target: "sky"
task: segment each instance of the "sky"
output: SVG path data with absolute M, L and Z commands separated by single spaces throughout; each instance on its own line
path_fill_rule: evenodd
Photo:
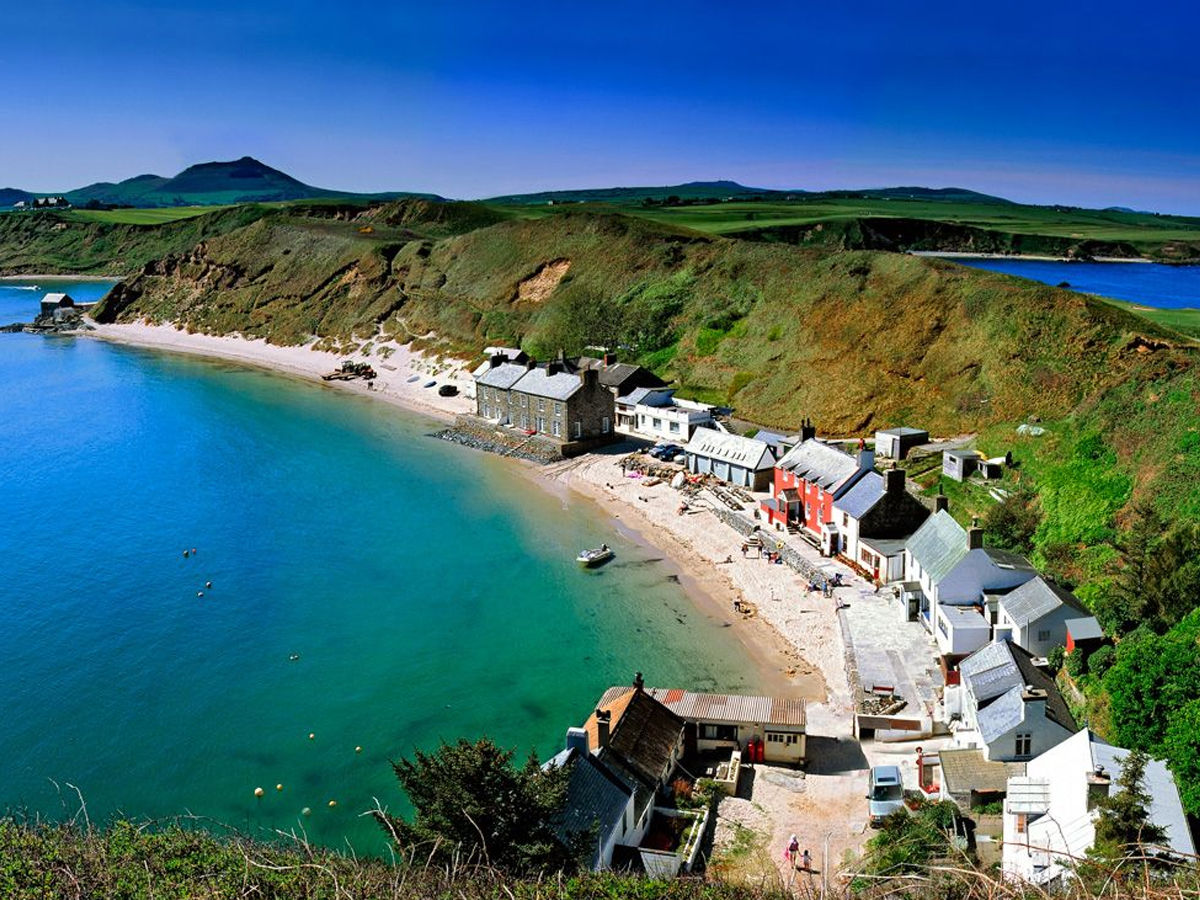
M 354 191 L 413 190 L 466 199 L 530 191 L 727 179 L 758 187 L 811 190 L 906 185 L 966 187 L 1024 202 L 1127 207 L 1200 216 L 1200 7 L 1176 0 L 1151 4 L 917 2 L 583 2 L 305 2 L 4 0 L 0 5 L 0 122 L 0 185 L 50 192 L 147 173 L 172 175 L 192 163 L 251 155 L 312 185 Z

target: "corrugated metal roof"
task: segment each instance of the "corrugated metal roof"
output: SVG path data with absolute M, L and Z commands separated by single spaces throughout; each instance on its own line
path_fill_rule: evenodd
M 697 693 L 680 689 L 649 688 L 645 691 L 681 718 L 692 721 L 704 721 L 716 724 L 725 723 L 751 723 L 803 728 L 806 724 L 806 705 L 805 700 L 749 695 Z M 619 686 L 608 689 L 598 704 L 602 709 L 633 690 L 629 686 Z
M 815 438 L 810 438 L 790 450 L 778 463 L 779 467 L 793 473 L 807 482 L 817 484 L 824 490 L 833 492 L 846 483 L 860 471 L 857 458 Z
M 1047 581 L 1041 576 L 1037 576 L 1000 598 L 999 602 L 1009 617 L 1022 628 L 1065 605 L 1086 615 L 1086 612 L 1076 597 L 1069 591 Z
M 883 477 L 876 472 L 872 471 L 867 473 L 861 478 L 839 499 L 835 501 L 833 505 L 836 510 L 843 512 L 855 519 L 860 519 L 868 513 L 883 497 L 885 493 L 885 482 Z
M 773 459 L 766 444 L 757 440 L 723 432 L 710 428 L 698 428 L 685 448 L 686 453 L 718 460 L 754 470 L 773 467 Z
M 1009 778 L 1007 784 L 1006 811 L 1011 814 L 1039 815 L 1048 811 L 1050 802 L 1049 779 L 1024 775 Z
M 504 390 L 508 390 L 526 374 L 527 370 L 525 366 L 511 363 L 502 363 L 496 367 L 486 363 L 487 368 L 476 377 L 477 384 Z
M 582 387 L 581 376 L 563 371 L 557 372 L 551 375 L 545 367 L 538 367 L 527 371 L 515 384 L 512 389 L 517 392 L 564 402 Z
M 925 521 L 909 540 L 906 548 L 934 584 L 938 584 L 969 552 L 966 532 L 946 510 L 939 510 Z

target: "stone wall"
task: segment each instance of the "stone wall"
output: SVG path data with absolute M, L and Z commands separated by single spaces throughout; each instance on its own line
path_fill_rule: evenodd
M 762 529 L 759 524 L 748 518 L 743 514 L 713 504 L 712 509 L 720 520 L 743 536 L 748 537 L 758 531 L 766 543 L 766 550 L 779 553 L 781 560 L 805 578 L 824 588 L 826 584 L 825 574 L 816 566 L 788 544 L 784 543 L 782 549 L 776 546 L 780 539 L 768 531 Z

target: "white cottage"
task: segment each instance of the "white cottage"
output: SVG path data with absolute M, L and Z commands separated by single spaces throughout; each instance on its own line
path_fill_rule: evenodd
M 1031 654 L 1009 641 L 994 641 L 963 660 L 959 665 L 960 685 L 947 687 L 945 696 L 947 711 L 959 713 L 954 734 L 955 746 L 980 749 L 989 761 L 1019 761 L 1031 759 L 1064 741 L 1078 729 L 1065 701 L 1050 675 L 1035 665 Z
M 1039 575 L 996 599 L 996 635 L 1008 634 L 1014 642 L 1036 656 L 1043 657 L 1056 647 L 1066 647 L 1069 622 L 1075 623 L 1075 633 L 1091 635 L 1099 632 L 1099 625 L 1071 592 L 1045 579 Z
M 1027 763 L 1025 776 L 1009 777 L 1004 807 L 1002 869 L 1005 876 L 1041 885 L 1072 876 L 1073 860 L 1083 857 L 1095 841 L 1095 821 L 1098 815 L 1097 800 L 1115 792 L 1127 751 L 1112 746 L 1086 728 Z M 1194 859 L 1196 851 L 1174 777 L 1162 761 L 1149 760 L 1141 785 L 1149 796 L 1149 821 L 1165 829 L 1164 849 L 1184 860 Z

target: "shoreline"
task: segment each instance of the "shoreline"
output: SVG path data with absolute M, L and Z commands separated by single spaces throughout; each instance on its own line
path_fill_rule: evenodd
M 35 280 L 57 282 L 120 282 L 125 276 L 99 275 L 90 275 L 50 274 L 34 273 L 32 274 L 0 275 L 0 282 L 17 282 Z
M 693 539 L 676 533 L 672 519 L 678 497 L 663 491 L 644 507 L 603 487 L 603 466 L 615 466 L 620 456 L 592 455 L 543 467 L 516 459 L 514 471 L 542 489 L 569 500 L 576 497 L 595 506 L 625 538 L 662 554 L 675 570 L 684 593 L 699 614 L 729 623 L 764 693 L 783 693 L 820 705 L 842 699 L 836 680 L 846 681 L 839 633 L 837 648 L 811 647 L 780 615 L 784 597 L 800 591 L 800 577 L 786 566 L 772 566 L 739 557 L 728 566 Z M 311 345 L 283 347 L 235 336 L 192 335 L 171 325 L 122 324 L 108 325 L 89 322 L 96 330 L 73 334 L 138 348 L 233 362 L 301 378 L 387 403 L 409 412 L 447 422 L 474 409 L 474 401 L 465 395 L 462 382 L 474 384 L 462 363 L 441 363 L 405 346 L 378 344 L 392 350 L 387 360 L 359 354 L 345 356 L 311 349 Z M 322 382 L 319 377 L 348 359 L 372 363 L 379 374 L 372 391 L 362 382 Z M 722 542 L 720 552 L 731 556 L 742 539 L 724 525 L 714 530 L 709 522 L 706 530 Z M 460 394 L 446 399 L 420 386 L 437 372 L 438 382 L 458 383 Z M 734 599 L 753 605 L 757 614 L 747 617 L 732 612 Z M 406 381 L 413 373 L 423 376 L 414 383 Z M 637 484 L 620 485 L 636 492 Z
M 380 400 L 406 410 L 449 423 L 458 415 L 474 411 L 473 384 L 469 372 L 461 362 L 440 360 L 393 342 L 376 342 L 374 348 L 387 350 L 389 355 L 338 354 L 313 349 L 312 345 L 288 346 L 272 345 L 261 339 L 249 339 L 234 335 L 218 336 L 187 332 L 169 324 L 100 324 L 88 319 L 87 323 L 93 330 L 68 333 L 76 336 L 141 348 L 235 362 L 316 382 L 321 385 Z M 344 360 L 370 363 L 378 373 L 371 390 L 361 380 L 324 382 L 320 376 L 339 368 Z M 447 383 L 457 386 L 460 392 L 455 397 L 441 397 L 435 388 L 422 387 L 432 378 L 440 386 Z
M 951 259 L 973 259 L 1077 263 L 1116 263 L 1155 264 L 1157 261 L 1138 257 L 1133 258 L 1121 257 L 1095 257 L 1085 260 L 1079 260 L 1061 256 L 1014 254 L 957 251 L 922 251 L 910 250 L 905 252 L 912 256 Z M 1165 265 L 1175 265 L 1170 263 L 1158 263 Z

